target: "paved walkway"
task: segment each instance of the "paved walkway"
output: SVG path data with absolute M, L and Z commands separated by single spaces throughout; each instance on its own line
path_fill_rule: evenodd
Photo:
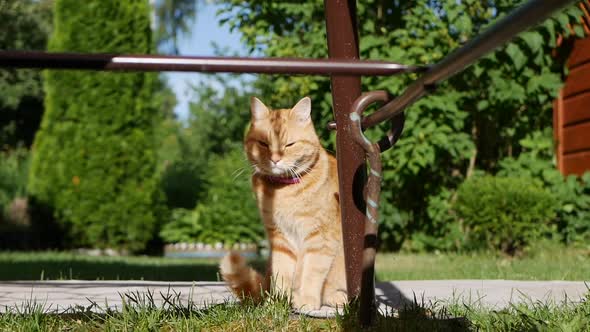
M 140 300 L 151 293 L 156 304 L 161 305 L 165 302 L 164 297 L 184 305 L 191 303 L 198 307 L 236 300 L 222 282 L 162 282 L 140 281 L 88 281 L 72 280 L 70 281 L 18 281 L 0 282 L 0 312 L 11 310 L 25 310 L 29 303 L 41 304 L 47 311 L 62 312 L 75 307 L 98 311 L 108 308 L 118 310 L 122 308 L 122 295 L 127 303 Z M 589 291 L 590 283 L 587 287 L 584 282 L 556 281 L 466 280 L 435 280 L 431 281 L 403 281 L 378 283 L 376 292 L 381 308 L 387 307 L 400 308 L 406 303 L 413 303 L 415 297 L 418 303 L 460 301 L 471 304 L 478 304 L 497 309 L 505 307 L 511 303 L 537 301 L 546 302 L 581 301 Z

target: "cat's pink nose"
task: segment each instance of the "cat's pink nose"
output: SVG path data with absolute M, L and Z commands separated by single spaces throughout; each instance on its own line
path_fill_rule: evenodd
M 279 161 L 280 163 L 281 157 L 280 155 L 274 155 L 272 156 L 271 157 L 271 161 L 275 164 L 277 164 Z

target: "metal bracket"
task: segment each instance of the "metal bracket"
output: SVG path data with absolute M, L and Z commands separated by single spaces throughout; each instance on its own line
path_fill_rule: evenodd
M 383 139 L 375 143 L 371 142 L 363 133 L 362 120 L 363 112 L 372 104 L 376 102 L 385 102 L 389 100 L 389 94 L 385 91 L 366 92 L 356 99 L 352 106 L 349 115 L 351 122 L 351 132 L 353 140 L 363 148 L 369 162 L 369 174 L 365 192 L 366 208 L 364 230 L 364 242 L 362 260 L 362 269 L 359 318 L 364 327 L 372 324 L 376 315 L 374 267 L 375 257 L 378 244 L 378 214 L 381 178 L 382 178 L 382 167 L 380 153 L 392 147 L 397 141 L 402 133 L 404 122 L 404 116 L 402 112 L 391 120 L 391 128 Z
M 361 115 L 367 107 L 368 108 L 372 103 L 379 102 L 387 102 L 392 99 L 387 92 L 382 90 L 375 91 L 363 93 L 353 104 L 353 109 L 359 114 L 362 131 L 367 129 L 376 125 L 376 123 L 369 125 L 365 125 L 364 119 L 367 119 Z M 402 111 L 391 118 L 391 126 L 385 137 L 381 138 L 378 142 L 380 152 L 384 152 L 393 146 L 399 139 L 403 130 L 405 121 L 405 116 Z M 332 131 L 336 130 L 336 121 L 332 121 L 327 124 L 326 128 Z

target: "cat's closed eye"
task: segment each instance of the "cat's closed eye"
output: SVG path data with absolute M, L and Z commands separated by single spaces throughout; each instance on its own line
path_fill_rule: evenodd
M 297 142 L 292 142 L 287 144 L 284 146 L 288 147 L 292 146 Z
M 261 141 L 257 141 L 258 144 L 263 147 L 268 148 L 269 145 L 265 142 Z

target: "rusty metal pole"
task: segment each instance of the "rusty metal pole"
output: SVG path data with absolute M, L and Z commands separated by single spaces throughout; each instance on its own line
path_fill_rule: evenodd
M 338 164 L 341 217 L 346 268 L 347 288 L 349 301 L 359 296 L 361 283 L 361 272 L 364 235 L 365 207 L 363 195 L 363 190 L 366 180 L 365 150 L 353 140 L 352 124 L 349 116 L 353 104 L 361 92 L 360 76 L 333 75 L 331 79 L 331 85 L 333 101 L 333 110 L 336 121 L 337 132 L 336 141 L 336 152 Z M 359 59 L 358 40 L 356 21 L 356 0 L 324 0 L 329 59 Z

